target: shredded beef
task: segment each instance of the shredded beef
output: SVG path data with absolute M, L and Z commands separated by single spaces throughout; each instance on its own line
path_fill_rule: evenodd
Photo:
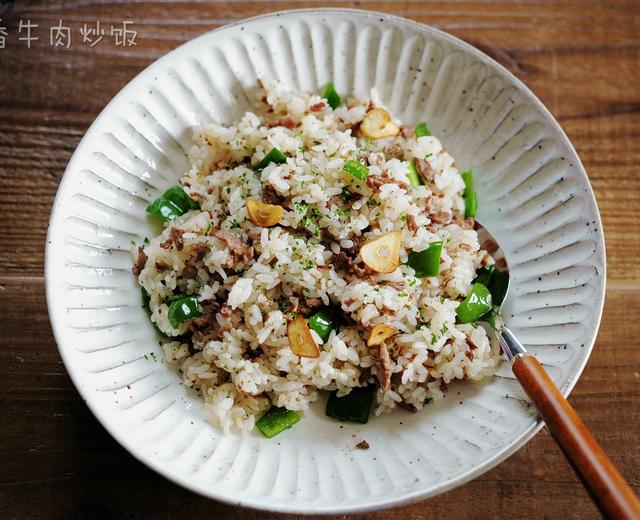
M 160 260 L 156 260 L 155 263 L 155 267 L 158 271 L 162 271 L 167 270 L 171 268 L 171 265 L 166 263 L 166 262 Z
M 247 263 L 253 258 L 254 248 L 251 246 L 246 245 L 241 242 L 239 238 L 229 231 L 225 229 L 218 229 L 212 235 L 225 243 L 231 252 L 230 263 L 229 267 L 234 267 L 240 263 Z
M 186 232 L 175 227 L 171 227 L 170 232 L 170 236 L 172 240 L 178 251 L 182 251 L 184 244 L 184 240 L 181 236 Z
M 464 219 L 461 224 L 460 224 L 463 229 L 474 229 L 475 224 L 475 220 L 472 216 L 468 218 Z
M 225 332 L 229 331 L 233 329 L 232 319 L 232 314 L 233 312 L 230 306 L 224 304 L 221 308 L 218 314 L 218 318 L 217 319 L 220 326 L 219 332 L 221 336 Z
M 387 159 L 394 158 L 402 160 L 404 156 L 404 151 L 401 145 L 397 143 L 393 143 L 386 146 L 384 150 L 384 153 Z
M 191 248 L 191 252 L 197 260 L 202 260 L 210 250 L 210 246 L 207 244 L 200 243 L 198 244 L 194 244 Z
M 370 445 L 369 444 L 366 440 L 363 440 L 357 444 L 356 445 L 357 448 L 362 449 L 369 449 Z
M 139 246 L 138 249 L 138 255 L 137 259 L 132 268 L 132 271 L 134 275 L 138 276 L 144 268 L 146 264 L 148 257 L 144 252 L 143 247 Z
M 440 211 L 429 215 L 431 221 L 437 224 L 447 224 L 451 222 L 452 218 L 452 213 L 448 211 Z
M 338 253 L 333 255 L 332 262 L 336 270 L 343 271 L 348 274 L 354 274 L 354 262 L 347 254 L 342 251 Z
M 407 226 L 410 231 L 415 234 L 418 228 L 415 219 L 412 215 L 408 214 L 406 216 L 406 220 Z
M 314 309 L 323 305 L 322 299 L 318 298 L 303 298 L 298 304 L 298 309 L 297 311 L 306 316 Z
M 262 201 L 268 204 L 277 204 L 279 201 L 279 196 L 277 192 L 273 186 L 269 184 L 263 185 Z
M 207 336 L 216 335 L 218 330 L 215 312 L 209 311 L 200 316 L 189 321 L 188 326 L 189 330 L 193 333 L 193 339 L 198 342 L 202 342 Z
M 381 284 L 389 286 L 394 288 L 397 290 L 403 290 L 404 286 L 402 282 L 397 282 L 385 280 L 386 281 L 381 282 Z
M 434 181 L 436 172 L 426 160 L 419 158 L 415 158 L 414 163 L 417 171 L 426 183 L 427 182 L 431 183 Z
M 294 117 L 290 115 L 288 115 L 266 121 L 265 126 L 269 128 L 278 127 L 282 126 L 289 129 L 293 129 L 298 125 Z
M 409 125 L 401 125 L 400 128 L 400 133 L 404 138 L 409 139 L 414 137 L 414 127 L 413 127 Z
M 375 192 L 379 191 L 381 186 L 385 184 L 396 184 L 403 189 L 408 190 L 409 186 L 405 183 L 391 177 L 387 174 L 383 173 L 382 175 L 369 175 L 366 180 L 366 184 L 371 190 Z

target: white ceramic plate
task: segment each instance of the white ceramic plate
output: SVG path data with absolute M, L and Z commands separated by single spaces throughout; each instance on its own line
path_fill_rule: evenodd
M 376 509 L 436 495 L 481 474 L 521 447 L 541 426 L 506 364 L 489 384 L 453 386 L 446 399 L 414 415 L 400 411 L 362 426 L 335 423 L 323 415 L 323 403 L 317 403 L 296 427 L 270 440 L 257 435 L 225 437 L 205 422 L 200 400 L 181 385 L 179 376 L 162 363 L 155 333 L 140 303 L 139 291 L 131 271 L 130 240 L 140 241 L 152 232 L 143 212 L 147 204 L 178 179 L 185 169 L 191 126 L 213 120 L 231 123 L 249 107 L 246 93 L 259 77 L 275 77 L 296 89 L 316 90 L 332 79 L 340 92 L 366 92 L 374 85 L 389 108 L 407 124 L 425 120 L 463 168 L 474 167 L 480 204 L 479 220 L 499 239 L 510 263 L 512 286 L 505 313 L 508 323 L 545 366 L 565 394 L 574 386 L 593 345 L 601 314 L 605 279 L 605 248 L 597 206 L 586 175 L 570 142 L 547 110 L 514 76 L 476 49 L 440 31 L 407 20 L 377 13 L 341 9 L 291 11 L 259 17 L 207 33 L 157 61 L 131 82 L 103 111 L 77 148 L 60 185 L 51 218 L 46 253 L 46 286 L 50 317 L 63 360 L 79 392 L 106 429 L 137 458 L 174 481 L 194 491 L 222 501 L 264 509 L 302 513 L 341 513 Z M 346 444 L 356 431 L 370 443 L 371 449 L 350 451 Z

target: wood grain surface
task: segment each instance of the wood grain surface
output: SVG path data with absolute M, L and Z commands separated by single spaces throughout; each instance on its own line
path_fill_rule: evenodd
M 182 43 L 220 25 L 265 12 L 320 5 L 313 1 L 174 1 L 36 0 L 16 2 L 11 10 L 0 13 L 0 27 L 7 27 L 6 47 L 0 49 L 0 220 L 6 222 L 0 233 L 0 518 L 156 519 L 185 518 L 273 519 L 282 517 L 228 506 L 199 497 L 170 483 L 137 462 L 102 429 L 74 389 L 58 355 L 47 316 L 43 278 L 44 246 L 50 207 L 67 162 L 88 126 L 111 98 L 149 63 Z M 636 223 L 640 209 L 640 1 L 555 1 L 374 1 L 326 2 L 321 5 L 355 7 L 393 13 L 441 28 L 486 51 L 524 81 L 540 98 L 560 122 L 574 144 L 588 172 L 604 221 L 608 260 L 608 288 L 603 321 L 593 355 L 569 400 L 636 491 L 640 491 L 640 238 Z M 509 460 L 468 484 L 429 501 L 361 517 L 375 520 L 431 518 L 445 514 L 452 518 L 598 518 L 598 512 L 545 429 Z M 116 47 L 109 37 L 93 48 L 81 42 L 82 24 L 100 22 L 108 28 L 130 19 L 138 32 L 136 47 Z M 60 20 L 73 31 L 69 49 L 51 47 L 49 28 Z M 20 19 L 38 25 L 31 48 L 17 38 Z

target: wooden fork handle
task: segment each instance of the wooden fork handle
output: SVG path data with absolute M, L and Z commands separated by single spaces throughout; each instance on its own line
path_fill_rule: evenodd
M 562 395 L 545 370 L 534 356 L 526 354 L 515 357 L 512 366 L 515 375 L 538 410 L 552 435 L 556 440 L 603 515 L 607 518 L 640 520 L 640 501 L 596 440 L 568 402 Z

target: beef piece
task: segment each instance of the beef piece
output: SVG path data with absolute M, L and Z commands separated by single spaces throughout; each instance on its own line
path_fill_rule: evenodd
M 342 250 L 340 253 L 334 254 L 332 258 L 332 262 L 336 270 L 343 271 L 348 274 L 354 274 L 354 263 L 352 259 L 345 253 Z
M 437 224 L 447 224 L 451 222 L 452 216 L 451 212 L 447 211 L 440 211 L 429 215 L 431 221 Z
M 212 235 L 225 243 L 231 252 L 231 265 L 228 267 L 234 267 L 240 263 L 247 263 L 253 258 L 254 248 L 251 246 L 246 245 L 241 242 L 239 238 L 229 231 L 225 229 L 218 229 Z
M 405 138 L 408 139 L 413 138 L 415 134 L 414 133 L 415 131 L 413 126 L 407 125 L 401 125 L 400 128 L 400 135 Z
M 200 243 L 201 244 L 194 244 L 191 248 L 191 252 L 197 260 L 202 260 L 210 250 L 210 246 L 208 244 L 204 244 Z
M 316 112 L 321 110 L 325 108 L 325 106 L 326 106 L 324 102 L 319 102 L 310 106 L 309 110 L 311 111 L 309 112 Z
M 405 183 L 391 177 L 388 174 L 384 173 L 381 175 L 369 175 L 366 180 L 366 184 L 371 190 L 375 192 L 379 191 L 381 186 L 385 184 L 396 184 L 400 187 L 408 191 L 410 187 Z
M 170 231 L 170 235 L 178 251 L 182 251 L 184 247 L 184 240 L 181 236 L 186 232 L 175 227 L 171 227 Z
M 397 312 L 385 306 L 383 306 L 379 311 L 381 315 L 385 315 L 396 316 Z
M 415 234 L 418 228 L 415 219 L 412 215 L 408 214 L 406 216 L 406 220 L 407 226 L 410 231 Z
M 394 288 L 399 291 L 404 289 L 404 286 L 402 282 L 398 282 L 390 281 L 387 280 L 380 283 L 383 285 L 386 285 Z
M 370 446 L 366 440 L 363 440 L 357 444 L 356 445 L 355 447 L 361 449 L 369 449 Z
M 417 171 L 425 182 L 431 183 L 434 181 L 436 172 L 426 160 L 419 158 L 415 158 L 414 163 Z
M 266 121 L 265 124 L 268 128 L 279 127 L 281 126 L 289 129 L 293 129 L 298 125 L 294 117 L 290 115 L 288 115 Z
M 461 224 L 460 224 L 463 229 L 474 229 L 475 224 L 475 220 L 472 216 L 468 218 L 464 219 Z
M 144 268 L 148 259 L 147 255 L 144 252 L 143 247 L 139 246 L 138 249 L 138 256 L 132 268 L 132 271 L 134 275 L 138 276 Z
M 277 192 L 273 186 L 269 184 L 263 185 L 262 201 L 268 204 L 278 204 L 280 198 Z
M 233 312 L 230 306 L 224 304 L 221 308 L 218 314 L 217 320 L 220 326 L 219 330 L 220 336 L 224 333 L 233 329 L 232 318 L 232 314 Z
M 159 244 L 161 248 L 165 249 L 169 249 L 173 244 L 173 241 L 172 237 L 168 237 L 167 239 Z
M 171 268 L 171 265 L 166 263 L 166 262 L 159 260 L 158 259 L 155 263 L 155 267 L 158 271 L 162 271 L 167 270 Z
M 384 153 L 387 159 L 394 158 L 398 159 L 402 159 L 404 155 L 404 151 L 401 145 L 397 143 L 387 145 L 384 149 Z
M 297 311 L 306 316 L 306 315 L 310 314 L 312 310 L 323 305 L 322 299 L 318 298 L 304 298 L 298 303 L 298 307 Z
M 467 336 L 465 337 L 465 341 L 471 350 L 475 350 L 479 347 Z
M 194 341 L 203 342 L 208 337 L 217 335 L 218 325 L 215 312 L 208 311 L 201 316 L 190 320 L 188 324 L 188 329 L 192 332 Z
M 375 192 L 379 191 L 381 186 L 385 183 L 381 176 L 375 175 L 369 175 L 366 179 L 366 184 L 369 188 Z

